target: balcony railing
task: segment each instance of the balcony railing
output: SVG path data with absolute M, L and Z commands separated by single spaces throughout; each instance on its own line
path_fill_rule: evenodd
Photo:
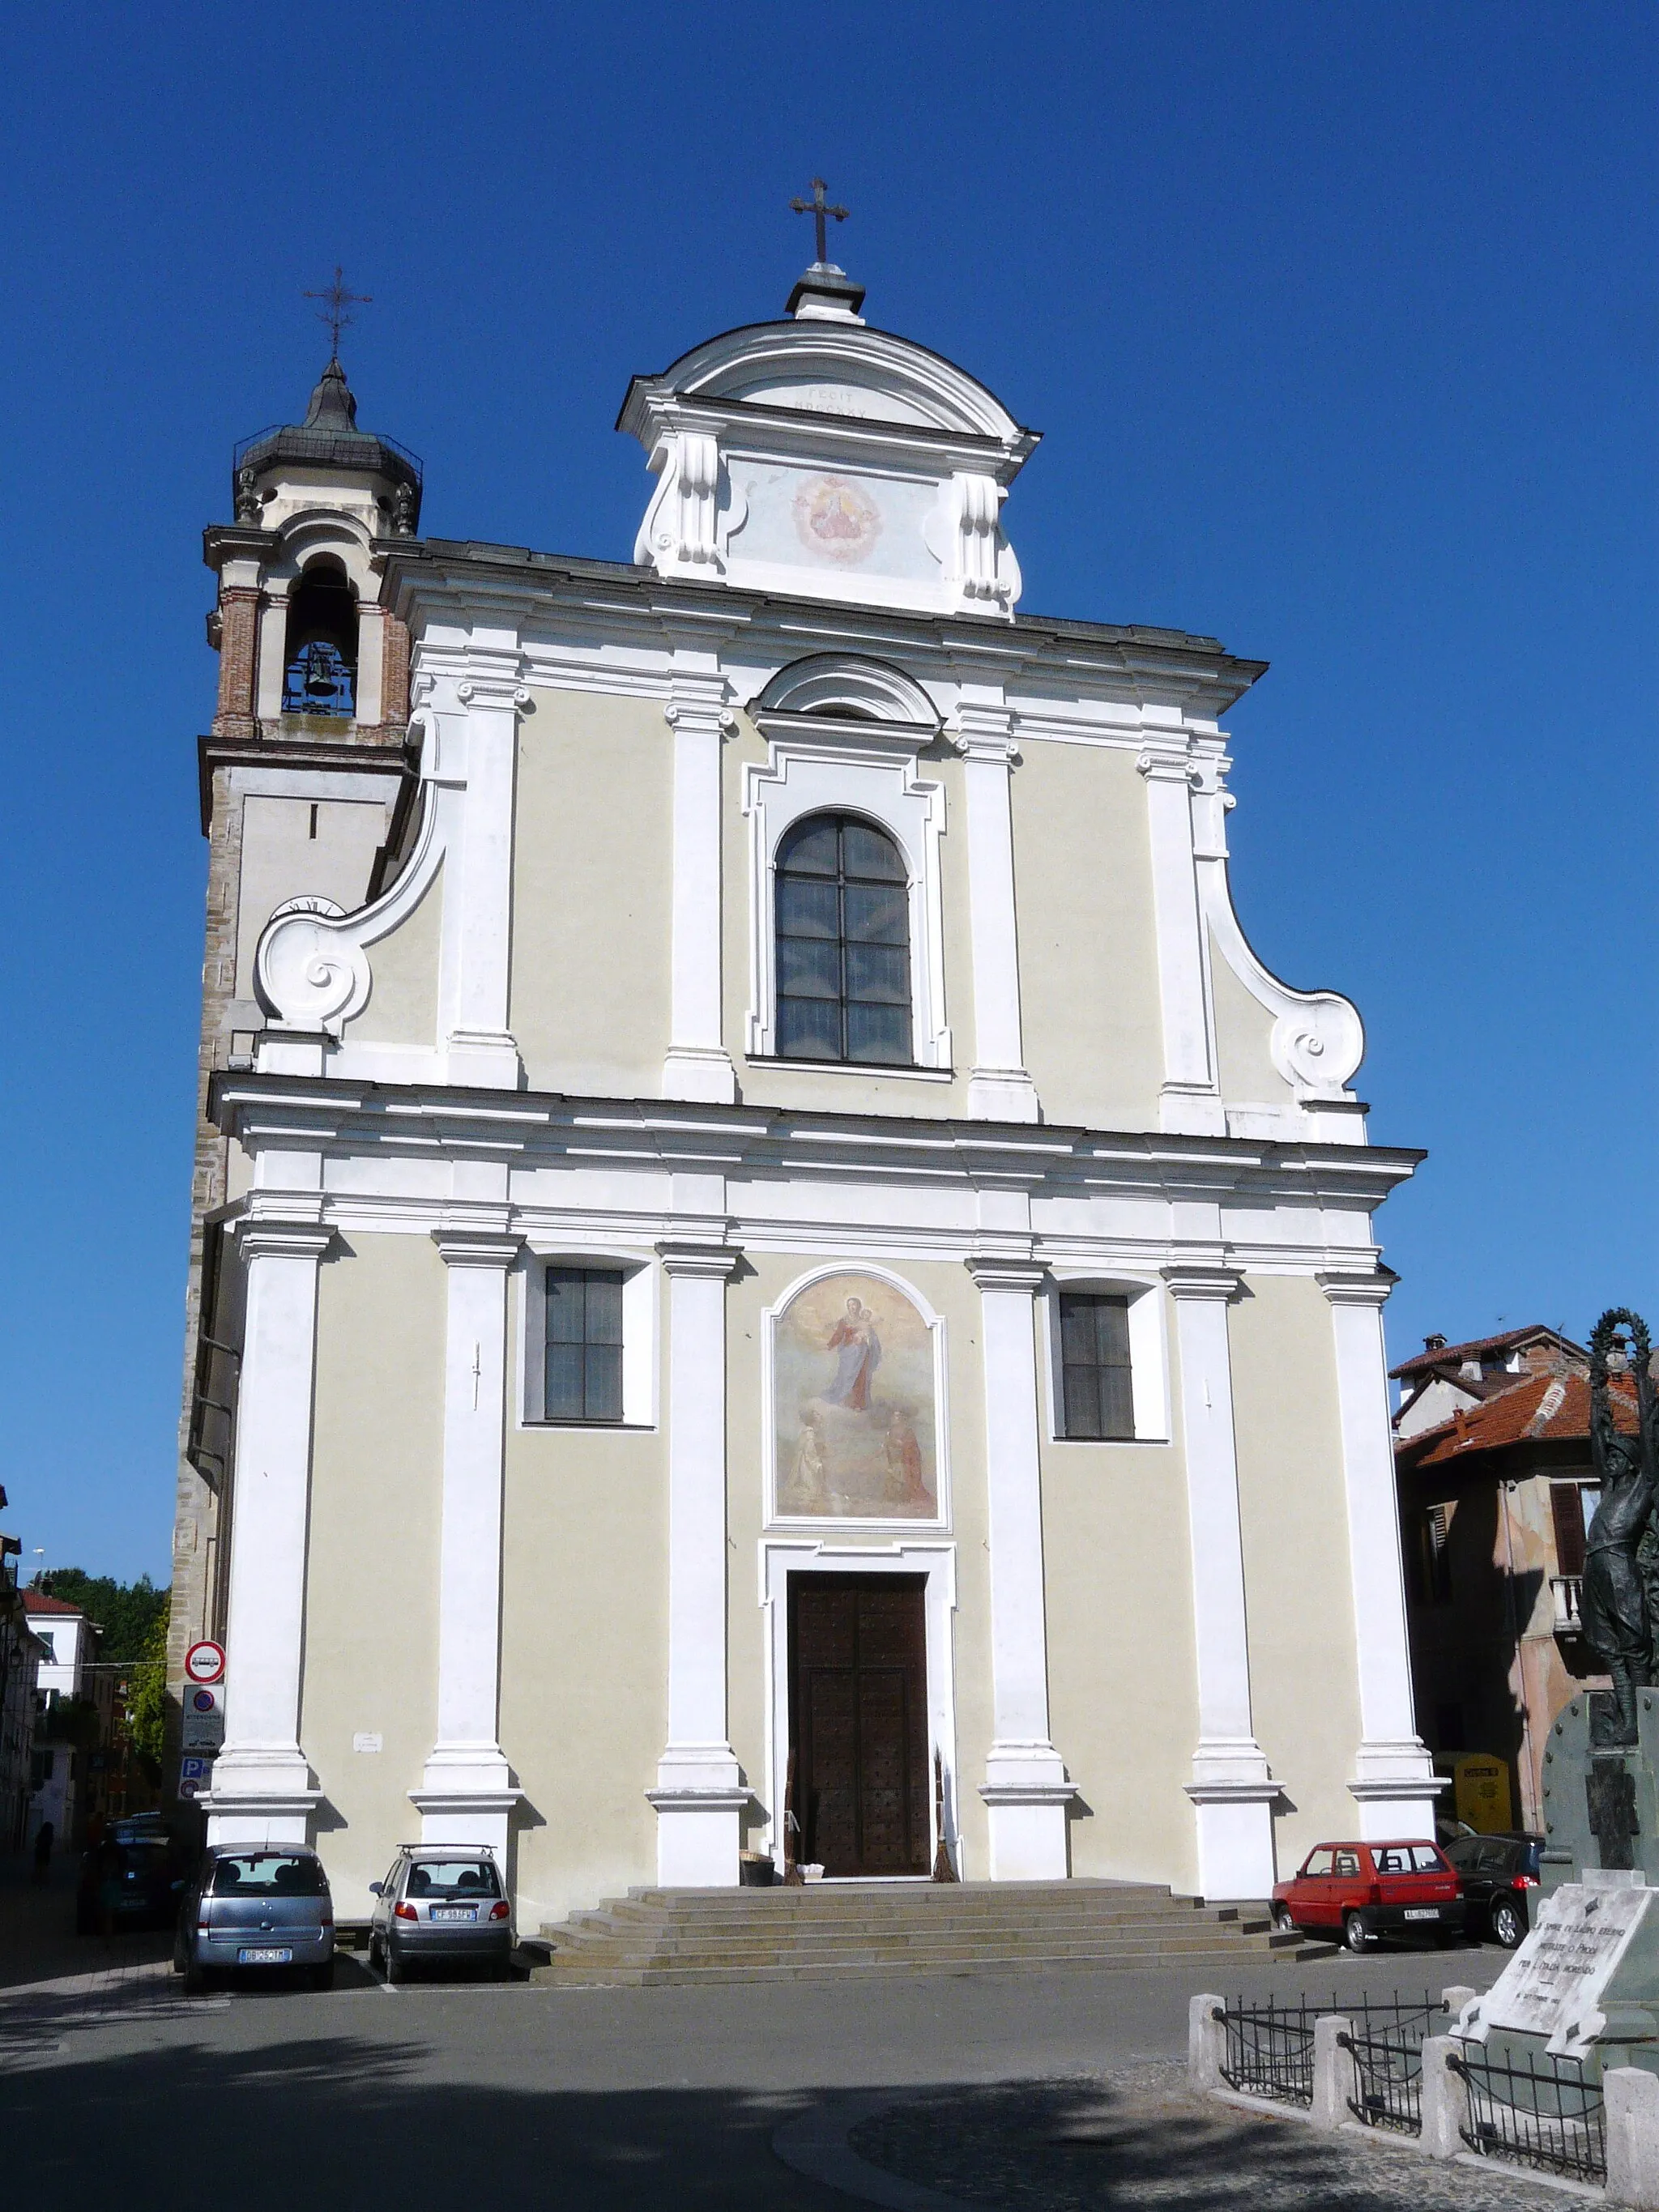
M 1575 1636 L 1582 1634 L 1580 1607 L 1583 1577 L 1579 1576 L 1554 1576 L 1550 1578 L 1553 1606 L 1553 1630 L 1556 1634 Z

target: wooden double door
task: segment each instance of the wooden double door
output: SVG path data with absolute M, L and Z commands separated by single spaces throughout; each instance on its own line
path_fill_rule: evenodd
M 930 1819 L 923 1576 L 800 1573 L 789 1580 L 789 1674 L 795 1814 L 801 1826 L 797 1855 L 804 1863 L 821 1863 L 830 1876 L 926 1875 L 929 1867 Z

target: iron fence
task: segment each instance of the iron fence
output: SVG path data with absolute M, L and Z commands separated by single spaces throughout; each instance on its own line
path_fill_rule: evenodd
M 1269 1998 L 1265 2005 L 1246 2006 L 1242 1999 L 1223 2008 L 1227 2055 L 1220 2070 L 1224 2080 L 1236 2091 L 1306 2106 L 1312 2104 L 1314 2024 L 1321 2011 L 1335 2008 L 1310 2004 L 1305 2000 L 1280 2006 Z
M 1407 2134 L 1421 2133 L 1421 2051 L 1424 2039 L 1445 2020 L 1444 2003 L 1425 1991 L 1419 2001 L 1395 1993 L 1389 1999 L 1373 2000 L 1367 1996 L 1343 2000 L 1342 2008 L 1355 2022 L 1353 2033 L 1341 2034 L 1338 2040 L 1354 2059 L 1359 2094 L 1348 2100 L 1349 2108 L 1364 2124 Z
M 1459 2132 L 1475 2152 L 1574 2180 L 1605 2185 L 1607 2171 L 1604 2102 L 1600 2080 L 1586 2077 L 1577 2060 L 1522 2053 L 1523 2063 L 1504 2063 L 1472 2044 L 1449 2061 L 1466 2085 L 1469 2124 Z

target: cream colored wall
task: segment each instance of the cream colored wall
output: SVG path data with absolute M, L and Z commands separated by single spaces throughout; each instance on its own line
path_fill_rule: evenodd
M 277 905 L 297 896 L 328 898 L 349 913 L 363 905 L 375 854 L 387 836 L 390 806 L 380 801 L 295 799 L 250 795 L 244 799 L 242 856 L 238 901 L 236 997 L 250 1000 L 254 997 L 253 963 L 259 934 Z M 316 835 L 310 834 L 314 804 Z
M 526 1064 L 530 1087 L 594 1095 L 657 1097 L 669 1037 L 672 768 L 672 734 L 659 704 L 647 701 L 538 689 L 532 709 L 520 718 L 516 800 L 509 1023 Z
M 1352 1589 L 1331 1312 L 1319 1285 L 1309 1279 L 1254 1274 L 1228 1313 L 1255 1735 L 1285 1792 L 1286 1806 L 1275 1820 L 1280 1875 L 1294 1869 L 1315 1842 L 1356 1832 L 1358 1809 L 1346 1788 L 1360 1737 Z
M 751 823 L 742 811 L 744 768 L 769 762 L 769 747 L 746 715 L 738 715 L 736 731 L 722 748 L 723 1033 L 745 1101 L 783 1108 L 930 1117 L 964 1112 L 974 1047 L 971 949 L 961 763 L 937 748 L 921 755 L 921 774 L 945 786 L 945 829 L 939 845 L 943 919 L 945 1020 L 952 1030 L 953 1079 L 941 1082 L 867 1073 L 816 1072 L 782 1067 L 746 1056 L 751 988 Z M 921 957 L 921 947 L 912 945 L 912 959 Z
M 447 1271 L 428 1236 L 352 1233 L 319 1268 L 315 1428 L 308 1550 L 301 1745 L 325 1791 L 317 1837 L 341 1919 L 366 1917 L 373 1904 L 366 1885 L 385 1874 L 397 1844 L 419 1834 L 419 1820 L 407 1794 L 418 1785 L 434 1735 Z M 354 1752 L 358 1732 L 382 1735 L 380 1753 Z
M 501 1743 L 525 1793 L 529 1820 L 518 1832 L 516 1871 L 518 1923 L 524 1934 L 656 1878 L 656 1816 L 646 1799 L 666 1735 L 667 1510 L 665 1440 L 661 1430 L 605 1431 L 519 1425 L 522 1278 L 512 1284 L 513 1358 L 504 1498 Z M 658 1339 L 665 1358 L 665 1326 Z
M 1024 742 L 1011 787 L 1024 1057 L 1048 1121 L 1115 1128 L 1157 1127 L 1162 1073 L 1162 1034 L 1145 783 L 1127 750 L 1034 739 Z
M 442 916 L 444 864 L 441 861 L 430 884 L 404 922 L 370 949 L 371 994 L 363 1012 L 345 1025 L 346 1042 L 399 1043 L 431 1048 L 436 1043 L 439 966 Z
M 977 1792 L 991 1739 L 988 1555 L 978 1293 L 963 1267 L 955 1262 L 883 1262 L 884 1267 L 913 1287 L 944 1321 L 948 1401 L 947 1436 L 958 1604 L 953 1624 L 958 1798 L 966 1874 L 977 1880 L 989 1874 L 986 1809 Z M 730 1713 L 732 1746 L 751 1786 L 763 1795 L 767 1776 L 766 1619 L 760 1602 L 760 1541 L 765 1528 L 761 1387 L 763 1313 L 778 1305 L 798 1278 L 825 1263 L 856 1268 L 859 1260 L 837 1250 L 812 1255 L 752 1252 L 750 1264 L 727 1292 L 728 1473 Z M 890 1540 L 886 1534 L 839 1536 L 835 1522 L 824 1522 L 825 1539 L 880 1549 Z M 837 1571 L 857 1571 L 857 1560 L 842 1557 L 836 1561 Z M 917 1539 L 940 1540 L 937 1528 L 917 1527 Z M 811 1534 L 792 1523 L 790 1537 Z
M 1269 1048 L 1275 1017 L 1251 994 L 1230 965 L 1211 936 L 1209 948 L 1220 1093 L 1224 1101 L 1288 1105 L 1293 1103 L 1293 1089 L 1273 1065 Z
M 1071 1443 L 1054 1440 L 1050 1374 L 1038 1339 L 1042 1395 L 1042 1476 L 1052 1739 L 1088 1809 L 1069 1823 L 1073 1875 L 1167 1883 L 1182 1894 L 1197 1890 L 1196 1829 L 1193 1808 L 1184 1792 L 1197 1734 L 1190 1542 L 1184 1457 L 1178 1430 L 1173 1443 Z M 1165 1326 L 1173 1349 L 1173 1315 L 1165 1310 Z M 1047 1323 L 1039 1301 L 1036 1328 Z

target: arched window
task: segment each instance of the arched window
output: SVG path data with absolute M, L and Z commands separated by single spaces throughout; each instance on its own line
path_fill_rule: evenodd
M 884 830 L 851 816 L 818 813 L 794 824 L 779 844 L 776 862 L 777 1054 L 783 1058 L 908 1065 L 913 1058 L 907 867 L 896 844 Z
M 356 595 L 343 571 L 331 560 L 319 560 L 308 566 L 289 593 L 284 664 L 283 713 L 351 719 L 354 715 L 357 657 L 358 617 Z

